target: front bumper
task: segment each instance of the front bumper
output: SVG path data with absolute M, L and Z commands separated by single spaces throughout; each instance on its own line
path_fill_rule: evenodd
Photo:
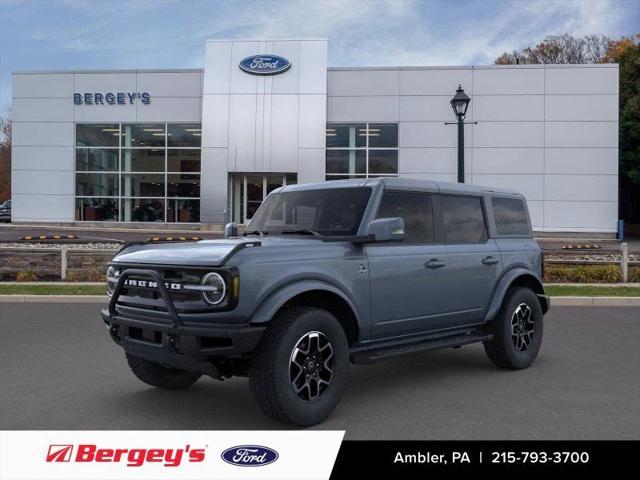
M 163 280 L 157 272 L 150 270 L 126 269 L 121 275 L 112 295 L 108 308 L 101 310 L 102 317 L 107 326 L 111 338 L 128 353 L 163 365 L 170 368 L 180 369 L 204 374 L 217 378 L 222 376 L 217 366 L 223 359 L 241 358 L 255 349 L 265 330 L 265 326 L 236 325 L 202 322 L 185 322 L 180 317 L 166 288 Z M 146 312 L 140 317 L 123 313 L 118 306 L 118 301 L 125 279 L 131 275 L 155 280 L 165 304 L 167 312 L 154 318 L 153 312 Z
M 236 327 L 222 324 L 206 324 L 173 326 L 167 323 L 129 318 L 117 314 L 111 315 L 108 309 L 103 309 L 101 313 L 112 339 L 128 353 L 173 368 L 196 372 L 219 378 L 220 374 L 214 361 L 226 358 L 239 358 L 254 351 L 266 328 L 246 325 Z

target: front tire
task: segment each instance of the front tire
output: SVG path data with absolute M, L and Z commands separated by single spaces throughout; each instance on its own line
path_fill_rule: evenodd
M 126 356 L 129 367 L 138 379 L 147 384 L 155 387 L 172 390 L 186 389 L 198 380 L 202 375 L 181 370 L 170 369 L 159 364 L 127 353 Z
M 501 307 L 496 317 L 488 326 L 488 332 L 494 335 L 492 340 L 484 343 L 485 352 L 491 361 L 500 368 L 511 369 L 523 369 L 529 367 L 537 357 L 541 346 L 543 334 L 543 315 L 541 306 L 535 293 L 531 289 L 520 287 L 514 287 L 507 291 Z
M 249 378 L 250 386 L 254 398 L 265 415 L 278 421 L 305 427 L 320 423 L 334 410 L 346 386 L 348 366 L 348 345 L 344 331 L 336 318 L 325 310 L 309 307 L 291 307 L 280 312 L 271 322 L 252 356 Z

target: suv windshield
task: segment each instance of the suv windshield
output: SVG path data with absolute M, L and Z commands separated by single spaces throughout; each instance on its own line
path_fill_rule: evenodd
M 289 234 L 335 236 L 351 236 L 356 235 L 371 194 L 371 189 L 367 187 L 356 187 L 354 188 L 331 188 L 311 190 L 304 190 L 276 193 L 268 196 L 251 221 L 247 228 L 245 235 L 258 234 Z

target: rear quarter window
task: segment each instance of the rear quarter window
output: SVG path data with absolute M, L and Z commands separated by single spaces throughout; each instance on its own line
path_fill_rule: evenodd
M 487 241 L 488 236 L 484 216 L 481 197 L 450 195 L 446 195 L 442 195 L 440 200 L 447 244 L 464 244 L 483 243 Z
M 515 198 L 501 198 L 495 197 L 491 199 L 496 226 L 496 230 L 499 235 L 529 235 L 530 233 L 525 204 L 523 200 Z

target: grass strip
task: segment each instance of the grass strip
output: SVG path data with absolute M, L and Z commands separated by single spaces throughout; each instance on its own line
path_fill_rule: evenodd
M 0 295 L 106 295 L 106 287 L 102 285 L 76 285 L 71 284 L 67 285 L 0 285 Z

